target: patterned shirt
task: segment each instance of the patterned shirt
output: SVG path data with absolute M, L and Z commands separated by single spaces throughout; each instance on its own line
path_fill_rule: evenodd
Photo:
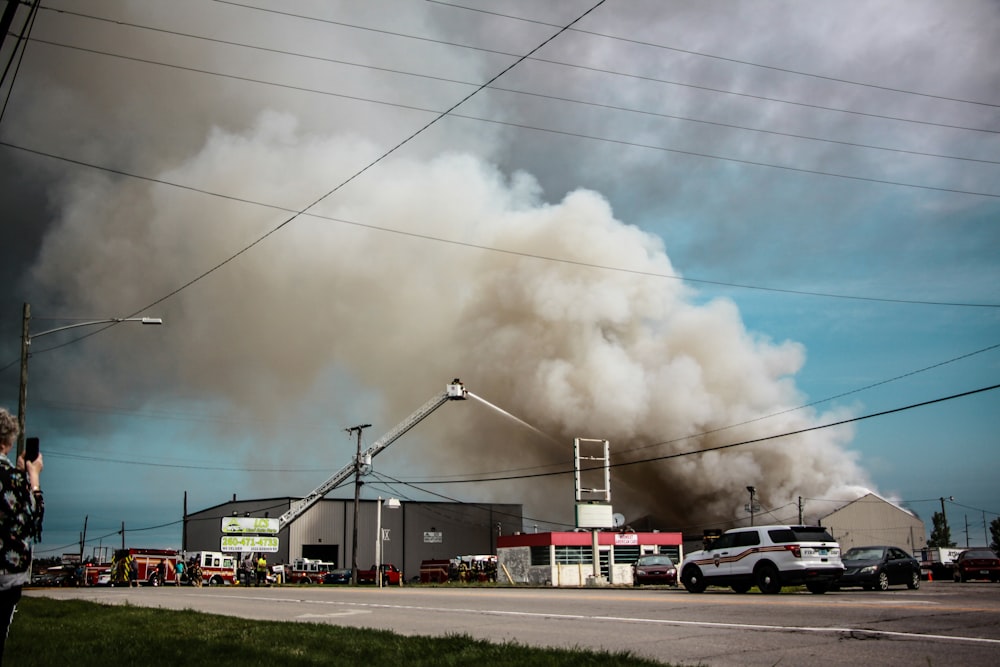
M 33 543 L 40 540 L 44 506 L 41 494 L 32 492 L 26 473 L 15 468 L 6 456 L 0 454 L 0 590 L 25 583 L 30 579 L 30 570 Z

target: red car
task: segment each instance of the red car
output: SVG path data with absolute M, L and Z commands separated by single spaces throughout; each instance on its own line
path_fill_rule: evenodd
M 975 549 L 963 551 L 955 560 L 954 579 L 957 583 L 975 579 L 987 579 L 994 582 L 1000 582 L 1000 558 L 992 551 L 988 549 Z
M 641 556 L 633 566 L 633 582 L 636 586 L 644 584 L 665 584 L 673 586 L 677 586 L 677 570 L 675 565 L 668 556 L 661 554 L 650 554 Z

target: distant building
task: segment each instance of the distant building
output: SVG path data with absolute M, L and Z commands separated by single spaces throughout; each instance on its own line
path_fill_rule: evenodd
M 882 545 L 896 546 L 912 554 L 926 545 L 924 522 L 914 514 L 873 493 L 870 493 L 847 504 L 822 518 L 819 522 L 830 531 L 845 551 L 853 546 Z
M 395 564 L 402 569 L 407 580 L 417 576 L 422 560 L 447 559 L 463 555 L 496 553 L 497 536 L 521 531 L 523 510 L 520 504 L 462 503 L 401 501 L 399 509 L 390 509 L 383 505 L 381 523 L 385 537 L 383 562 Z M 278 534 L 279 545 L 277 553 L 266 554 L 269 563 L 288 563 L 297 558 L 310 558 L 336 563 L 338 567 L 351 568 L 354 507 L 353 499 L 327 499 L 320 501 Z M 189 553 L 221 550 L 223 519 L 234 517 L 278 518 L 299 498 L 281 497 L 267 499 L 235 500 L 185 515 L 183 531 L 183 549 Z M 358 567 L 365 570 L 375 562 L 377 515 L 377 500 L 360 500 L 358 516 Z

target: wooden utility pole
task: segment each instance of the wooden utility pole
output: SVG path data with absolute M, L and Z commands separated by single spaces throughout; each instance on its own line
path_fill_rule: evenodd
M 358 558 L 358 534 L 359 504 L 361 483 L 361 439 L 363 429 L 371 427 L 371 424 L 363 424 L 346 429 L 349 434 L 357 433 L 357 444 L 356 455 L 354 464 L 355 474 L 354 516 L 352 530 L 352 554 L 351 577 L 351 585 L 357 585 Z

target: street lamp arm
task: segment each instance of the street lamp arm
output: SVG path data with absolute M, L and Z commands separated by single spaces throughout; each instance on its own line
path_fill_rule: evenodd
M 88 326 L 106 324 L 115 324 L 123 322 L 138 322 L 142 324 L 159 325 L 163 323 L 162 318 L 152 317 L 140 317 L 108 318 L 99 320 L 80 322 L 32 334 L 30 330 L 30 306 L 27 302 L 23 304 L 20 367 L 20 376 L 18 400 L 18 425 L 17 454 L 20 455 L 24 450 L 25 434 L 26 428 L 25 419 L 27 392 L 29 348 L 31 341 L 35 338 L 71 329 Z
M 162 325 L 162 318 L 154 317 L 133 317 L 129 318 L 113 318 L 75 323 L 28 335 L 29 341 L 42 336 L 58 332 L 81 327 L 104 324 L 109 324 L 125 322 L 139 322 L 145 325 Z

